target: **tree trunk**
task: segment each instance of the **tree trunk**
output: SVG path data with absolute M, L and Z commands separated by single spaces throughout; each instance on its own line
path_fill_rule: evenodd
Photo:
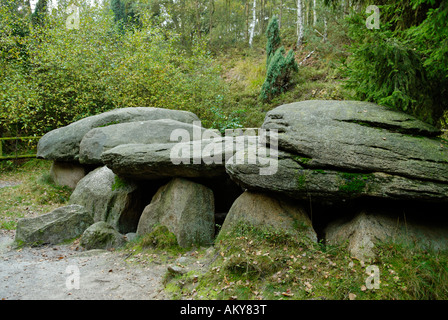
M 297 43 L 297 47 L 299 47 L 302 45 L 303 41 L 303 21 L 302 6 L 302 2 L 301 0 L 297 0 L 297 34 L 298 38 Z
M 250 31 L 249 44 L 251 48 L 252 46 L 255 29 L 256 21 L 256 0 L 253 0 L 252 18 L 252 21 L 250 27 Z
M 281 29 L 282 24 L 283 8 L 283 0 L 281 0 L 280 5 L 279 21 L 279 29 Z
M 209 17 L 209 41 L 210 43 L 212 39 L 212 35 L 213 21 L 213 17 L 215 10 L 215 5 L 214 0 L 210 0 L 209 3 L 210 9 L 209 7 L 209 12 L 210 16 Z
M 200 8 L 199 1 L 197 0 L 195 1 L 195 5 L 196 13 L 195 11 L 196 19 L 196 31 L 199 38 L 201 37 L 201 29 L 200 12 Z
M 227 12 L 226 16 L 227 24 L 227 32 L 229 33 L 231 30 L 231 0 L 226 0 L 226 6 Z
M 260 23 L 260 34 L 263 34 L 265 30 L 265 25 L 266 7 L 266 0 L 261 0 L 261 6 Z
M 309 21 L 308 17 L 309 11 L 309 2 L 308 0 L 304 0 L 304 3 L 302 9 L 304 12 L 303 17 L 304 15 L 304 25 L 309 25 L 308 21 Z
M 316 0 L 313 0 L 313 26 L 315 27 L 317 23 L 316 5 Z
M 327 24 L 327 20 L 325 16 L 324 18 L 324 31 L 323 42 L 325 43 L 327 40 L 327 30 L 328 32 Z
M 249 38 L 249 0 L 246 0 L 245 5 L 245 38 L 247 41 Z

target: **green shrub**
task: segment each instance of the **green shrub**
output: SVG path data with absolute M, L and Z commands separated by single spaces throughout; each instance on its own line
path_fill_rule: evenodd
M 49 131 L 80 119 L 116 108 L 129 107 L 156 107 L 192 111 L 204 120 L 204 125 L 211 125 L 215 116 L 210 109 L 218 103 L 215 97 L 227 95 L 227 85 L 220 77 L 220 69 L 206 49 L 206 41 L 196 41 L 187 54 L 178 46 L 179 36 L 153 26 L 143 10 L 139 18 L 139 28 L 126 28 L 117 32 L 113 12 L 95 7 L 81 6 L 82 22 L 78 30 L 67 30 L 65 26 L 66 15 L 59 13 L 46 16 L 44 25 L 25 26 L 19 38 L 13 31 L 12 24 L 14 19 L 5 20 L 10 24 L 1 26 L 5 31 L 2 35 L 0 45 L 10 50 L 10 54 L 0 54 L 0 122 L 2 135 L 42 135 Z M 29 67 L 24 67 L 25 57 Z M 2 16 L 9 13 L 1 11 Z
M 278 20 L 275 15 L 270 21 L 266 33 L 267 41 L 266 50 L 267 56 L 266 65 L 267 69 L 266 78 L 262 86 L 260 95 L 261 101 L 268 101 L 279 94 L 284 92 L 287 88 L 291 79 L 291 75 L 293 71 L 298 71 L 298 66 L 295 60 L 292 48 L 285 57 L 285 50 L 283 46 L 280 46 L 281 42 Z
M 448 84 L 448 62 L 446 53 L 447 31 L 446 18 L 448 14 L 448 8 L 446 4 L 434 4 L 433 1 L 421 0 L 406 1 L 396 0 L 381 7 L 381 26 L 379 30 L 370 30 L 365 27 L 365 16 L 361 14 L 353 14 L 349 19 L 349 33 L 352 43 L 349 49 L 351 55 L 347 61 L 345 71 L 347 87 L 355 91 L 355 98 L 373 102 L 407 112 L 435 125 L 442 125 L 443 115 L 448 109 L 448 105 L 446 97 Z
M 267 72 L 266 79 L 261 89 L 260 97 L 263 101 L 267 101 L 278 95 L 286 90 L 290 83 L 292 72 L 298 72 L 298 66 L 295 60 L 293 50 L 290 50 L 285 58 L 285 51 L 284 47 L 280 47 L 275 53 L 271 59 Z
M 267 42 L 266 48 L 266 52 L 267 58 L 266 67 L 268 67 L 270 63 L 270 61 L 272 57 L 280 46 L 281 44 L 280 32 L 279 28 L 278 19 L 275 15 L 269 22 L 266 32 Z
M 241 118 L 240 114 L 242 114 L 246 111 L 244 109 L 231 112 L 230 115 L 225 115 L 222 109 L 218 107 L 211 107 L 211 111 L 214 115 L 214 120 L 211 126 L 211 128 L 220 130 L 221 134 L 225 134 L 225 129 L 233 129 L 242 128 L 243 126 L 241 122 Z

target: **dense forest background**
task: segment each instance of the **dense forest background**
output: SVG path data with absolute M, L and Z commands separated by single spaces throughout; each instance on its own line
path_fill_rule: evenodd
M 108 0 L 101 1 L 68 0 L 0 0 L 0 136 L 37 136 L 85 117 L 116 108 L 142 106 L 178 109 L 195 112 L 203 121 L 203 125 L 220 129 L 260 126 L 267 111 L 283 103 L 311 99 L 351 99 L 371 101 L 407 112 L 439 127 L 446 127 L 448 104 L 448 1 L 428 0 L 357 1 L 339 0 Z M 370 5 L 376 5 L 380 11 L 379 28 L 369 28 L 374 12 L 365 9 Z

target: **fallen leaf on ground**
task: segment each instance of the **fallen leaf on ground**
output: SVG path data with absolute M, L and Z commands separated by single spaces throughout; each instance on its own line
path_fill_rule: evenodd
M 284 296 L 291 297 L 295 295 L 292 293 L 290 289 L 289 289 L 285 292 L 280 293 Z

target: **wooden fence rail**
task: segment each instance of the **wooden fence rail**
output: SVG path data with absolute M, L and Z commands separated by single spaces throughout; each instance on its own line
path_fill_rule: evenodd
M 25 158 L 32 158 L 36 157 L 36 154 L 25 154 L 21 155 L 17 154 L 17 150 L 16 149 L 16 154 L 14 155 L 3 156 L 3 145 L 2 147 L 3 141 L 18 140 L 28 140 L 39 139 L 42 137 L 36 137 L 32 136 L 34 137 L 8 137 L 0 138 L 0 160 L 22 159 Z

